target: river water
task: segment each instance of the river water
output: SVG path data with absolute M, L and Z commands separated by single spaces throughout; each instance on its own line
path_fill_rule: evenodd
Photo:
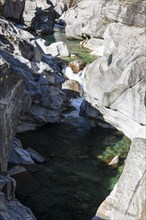
M 38 185 L 35 191 L 28 194 L 19 193 L 17 196 L 22 203 L 29 206 L 39 220 L 90 220 L 94 215 L 97 208 L 109 193 L 110 191 L 110 180 L 117 175 L 117 169 L 110 167 L 97 157 L 108 147 L 113 145 L 123 137 L 118 131 L 99 128 L 91 129 L 88 123 L 88 120 L 79 116 L 79 107 L 82 100 L 80 99 L 73 99 L 72 102 L 76 109 L 72 112 L 65 115 L 61 124 L 49 124 L 42 128 L 36 131 L 30 131 L 19 135 L 24 147 L 31 147 L 34 149 L 46 158 L 46 163 L 28 166 L 27 168 L 34 178 Z
M 92 128 L 89 126 L 88 119 L 79 116 L 79 110 L 81 102 L 83 98 L 79 98 L 75 99 L 72 99 L 72 104 L 75 108 L 75 110 L 69 113 L 64 114 L 62 122 L 58 124 L 49 124 L 35 131 L 26 132 L 17 136 L 21 140 L 24 147 L 31 147 L 45 157 L 46 162 L 42 164 L 37 164 L 26 167 L 32 176 L 32 181 L 25 183 L 25 188 L 29 189 L 24 191 L 21 185 L 26 181 L 25 178 L 21 178 L 18 183 L 18 189 L 21 189 L 17 192 L 17 198 L 25 205 L 29 206 L 38 220 L 90 220 L 95 214 L 98 207 L 105 198 L 111 192 L 111 180 L 117 176 L 117 168 L 109 166 L 101 160 L 99 156 L 110 146 L 114 145 L 124 136 L 118 132 L 119 131 L 100 128 Z M 68 45 L 71 51 L 74 47 L 73 53 L 80 52 L 78 48 L 79 42 L 77 41 L 68 41 Z M 61 34 L 62 40 L 66 41 L 64 34 Z M 52 37 L 52 42 L 55 40 Z

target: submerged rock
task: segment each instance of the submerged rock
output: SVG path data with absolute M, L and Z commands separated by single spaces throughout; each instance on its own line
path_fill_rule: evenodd
M 114 157 L 108 165 L 113 165 L 118 164 L 119 160 L 119 156 L 118 155 Z
M 31 148 L 27 148 L 27 152 L 28 151 L 30 155 L 33 160 L 39 163 L 41 163 L 45 162 L 45 158 L 44 158 L 37 152 L 33 149 Z

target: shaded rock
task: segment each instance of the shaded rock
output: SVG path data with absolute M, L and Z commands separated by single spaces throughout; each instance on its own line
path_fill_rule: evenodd
M 80 60 L 73 60 L 75 61 L 71 61 L 69 64 L 69 68 L 70 66 L 71 68 L 72 69 L 74 73 L 78 73 L 79 71 L 83 70 L 86 64 L 82 61 Z
M 53 27 L 55 22 L 55 18 L 59 18 L 62 14 L 67 8 L 66 4 L 63 2 L 58 1 L 36 0 L 30 1 L 32 0 L 9 0 L 11 1 L 5 0 L 0 0 L 0 15 L 4 16 L 5 18 L 10 19 L 17 22 L 21 24 L 24 24 L 26 28 L 30 28 L 34 30 L 39 33 L 53 33 Z
M 101 126 L 99 127 L 105 128 L 116 129 L 104 120 L 103 116 L 99 110 L 95 108 L 89 103 L 85 100 L 84 99 L 80 107 L 80 116 L 84 117 L 88 117 L 89 118 L 89 122 L 91 127 L 96 127 Z
M 27 148 L 27 152 L 28 151 L 30 155 L 33 160 L 39 163 L 41 163 L 45 162 L 45 159 L 37 152 L 33 149 L 31 148 Z
M 28 151 L 23 149 L 21 144 L 19 140 L 15 138 L 14 142 L 12 146 L 11 152 L 9 160 L 9 163 L 16 164 L 33 164 L 34 162 L 31 157 L 29 152 Z
M 25 0 L 0 0 L 0 15 L 1 15 L 7 18 L 16 20 L 17 21 L 22 21 L 21 19 L 23 18 L 21 18 L 25 5 Z
M 36 219 L 32 213 L 30 209 L 25 206 L 24 206 L 19 202 L 17 200 L 14 200 L 10 201 L 6 201 L 7 209 L 6 211 L 0 211 L 0 219 L 3 220 L 22 220 L 26 219 L 31 220 L 36 220 Z
M 0 193 L 0 213 L 2 211 L 6 211 L 7 210 L 6 201 L 5 194 L 1 192 Z
M 17 165 L 8 170 L 8 173 L 10 176 L 13 175 L 27 171 L 26 170 L 24 167 Z
M 8 175 L 2 176 L 1 174 L 0 177 L 0 191 L 1 191 L 5 194 L 5 198 L 8 200 L 11 200 L 15 198 L 15 197 L 16 181 Z
M 94 216 L 91 220 L 105 220 L 98 217 L 99 216 Z
M 12 174 L 10 175 L 16 180 L 17 184 L 16 191 L 17 195 L 21 196 L 21 197 L 29 195 L 34 192 L 39 188 L 39 185 L 35 178 L 25 169 L 25 171 L 16 173 L 12 172 L 12 171 L 11 169 Z
M 16 129 L 17 125 L 18 117 L 22 108 L 22 100 L 24 96 L 24 84 L 22 78 L 17 73 L 15 74 L 13 73 L 11 68 L 9 64 L 0 56 L 0 126 L 0 157 L 0 169 L 3 173 L 7 171 L 8 158 L 9 158 L 11 148 L 15 134 Z
M 25 31 L 21 30 L 17 28 L 11 23 L 1 18 L 0 29 L 0 35 L 1 33 L 0 41 L 1 49 L 0 53 L 4 59 L 6 59 L 11 65 L 12 72 L 16 73 L 22 76 L 24 80 L 25 86 L 25 94 L 23 100 L 23 108 L 22 113 L 19 119 L 19 123 L 17 131 L 21 132 L 26 130 L 33 129 L 49 122 L 57 122 L 59 121 L 64 107 L 64 103 L 66 99 L 66 95 L 61 90 L 61 85 L 64 80 L 64 78 L 61 73 L 62 68 L 61 64 L 57 65 L 52 57 L 45 54 L 44 51 L 48 51 L 47 50 L 46 42 L 42 40 L 37 39 L 32 35 Z M 57 93 L 54 95 L 51 90 L 52 86 L 57 87 Z

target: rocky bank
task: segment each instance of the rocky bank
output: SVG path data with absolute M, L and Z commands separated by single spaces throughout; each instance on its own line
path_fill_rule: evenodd
M 31 220 L 35 218 L 30 210 L 18 202 L 15 197 L 16 181 L 7 174 L 8 166 L 8 162 L 17 163 L 17 164 L 21 161 L 22 165 L 33 161 L 30 156 L 31 154 L 38 159 L 39 155 L 29 149 L 27 152 L 23 150 L 21 144 L 15 139 L 14 139 L 16 131 L 21 132 L 34 129 L 47 123 L 59 122 L 61 117 L 62 112 L 66 109 L 66 104 L 68 104 L 68 100 L 61 88 L 64 78 L 61 72 L 64 65 L 62 61 L 56 56 L 68 56 L 69 53 L 66 46 L 63 42 L 59 42 L 50 47 L 45 40 L 40 39 L 37 35 L 30 34 L 26 29 L 32 28 L 34 33 L 34 31 L 38 32 L 38 28 L 31 27 L 26 23 L 27 19 L 31 24 L 31 19 L 37 21 L 36 10 L 42 10 L 43 22 L 45 17 L 49 15 L 48 10 L 43 7 L 48 7 L 47 3 L 40 1 L 0 1 L 0 29 L 0 126 L 0 181 L 0 219 L 3 220 L 29 219 Z M 20 24 L 25 24 L 25 30 L 20 28 Z M 48 23 L 44 23 L 48 28 L 53 27 Z M 26 8 L 28 9 L 27 17 L 25 16 Z M 54 7 L 50 3 L 52 8 L 55 14 Z M 33 11 L 32 6 L 36 9 Z M 44 25 L 40 24 L 43 29 Z M 24 158 L 20 159 L 22 155 Z

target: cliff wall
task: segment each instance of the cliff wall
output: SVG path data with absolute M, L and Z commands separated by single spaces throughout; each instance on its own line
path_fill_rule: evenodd
M 146 218 L 145 207 L 145 190 L 146 180 L 145 176 L 146 170 L 146 145 L 145 138 L 146 118 L 145 114 L 146 102 L 146 95 L 145 91 L 146 87 L 146 37 L 144 25 L 146 18 L 146 1 L 132 0 L 118 0 L 102 1 L 98 0 L 90 1 L 82 0 L 76 7 L 69 10 L 64 15 L 67 24 L 66 29 L 66 33 L 68 37 L 81 38 L 85 37 L 90 41 L 93 39 L 98 42 L 95 46 L 97 50 L 99 46 L 99 40 L 102 41 L 102 51 L 97 60 L 86 67 L 82 74 L 84 78 L 84 91 L 86 101 L 101 112 L 104 119 L 119 130 L 125 133 L 132 141 L 131 148 L 127 158 L 124 170 L 118 182 L 111 193 L 98 209 L 96 215 L 102 219 L 115 220 L 119 219 L 124 220 L 143 220 Z

